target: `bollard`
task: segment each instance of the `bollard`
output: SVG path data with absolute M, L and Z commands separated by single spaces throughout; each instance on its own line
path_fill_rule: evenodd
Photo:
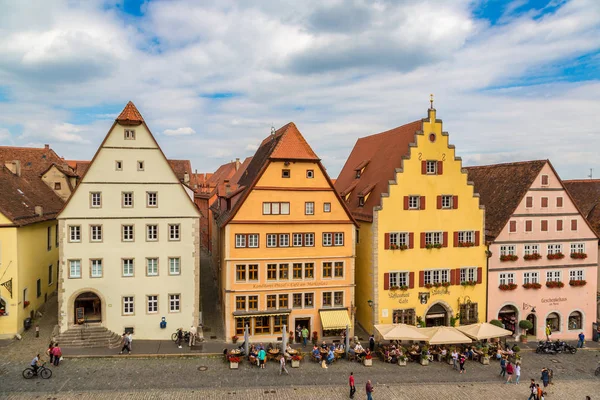
M 39 338 L 39 325 L 37 325 L 35 326 L 36 338 Z

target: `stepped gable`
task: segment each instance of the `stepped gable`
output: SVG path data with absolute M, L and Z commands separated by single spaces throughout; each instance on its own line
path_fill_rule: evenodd
M 416 141 L 415 134 L 422 129 L 422 121 L 418 120 L 402 126 L 380 133 L 358 139 L 352 151 L 335 183 L 336 191 L 344 197 L 349 194 L 346 204 L 356 219 L 369 222 L 373 219 L 373 208 L 380 205 L 381 195 L 387 193 L 389 181 L 395 179 L 396 169 L 402 168 L 402 158 L 409 154 L 410 144 Z M 363 206 L 359 206 L 358 195 L 363 195 L 367 190 L 371 193 L 365 202 Z M 362 170 L 360 177 L 356 178 L 357 172 Z
M 468 180 L 474 184 L 475 190 L 480 196 L 480 204 L 485 205 L 486 225 L 486 235 L 489 241 L 495 239 L 509 220 L 512 214 L 522 200 L 548 160 L 536 160 L 534 161 L 518 162 L 481 166 L 465 167 L 468 174 Z
M 583 180 L 569 180 L 563 181 L 563 184 L 578 208 L 580 209 L 583 215 L 588 221 L 596 233 L 596 234 L 600 234 L 600 179 L 585 179 Z
M 122 125 L 129 125 L 133 126 L 143 124 L 144 120 L 141 114 L 131 100 L 129 101 L 123 110 L 120 114 L 115 120 Z

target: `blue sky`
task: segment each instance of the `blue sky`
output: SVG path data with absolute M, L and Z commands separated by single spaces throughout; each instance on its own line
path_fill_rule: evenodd
M 66 159 L 90 159 L 118 113 L 130 99 L 137 105 L 168 157 L 189 159 L 198 171 L 214 171 L 221 163 L 251 155 L 270 129 L 294 121 L 335 178 L 357 138 L 399 126 L 425 116 L 430 92 L 435 94 L 435 104 L 459 156 L 468 165 L 543 158 L 551 160 L 563 178 L 585 177 L 593 167 L 600 177 L 600 164 L 594 151 L 600 143 L 600 89 L 600 2 L 593 0 L 502 1 L 498 0 L 432 0 L 397 2 L 386 0 L 233 1 L 139 0 L 53 0 L 37 3 L 35 9 L 22 2 L 0 0 L 0 144 L 26 146 L 49 144 Z

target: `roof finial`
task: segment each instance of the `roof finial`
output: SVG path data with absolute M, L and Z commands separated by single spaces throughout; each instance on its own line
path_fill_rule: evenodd
M 430 109 L 433 109 L 434 95 L 432 94 L 430 94 Z
M 271 125 L 271 135 L 275 135 L 276 130 L 275 129 L 273 125 Z

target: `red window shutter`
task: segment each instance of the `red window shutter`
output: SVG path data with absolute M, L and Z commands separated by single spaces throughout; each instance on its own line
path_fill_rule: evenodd
M 541 202 L 541 207 L 543 208 L 547 208 L 548 206 L 548 198 L 546 197 L 542 197 Z
M 477 270 L 477 283 L 480 284 L 482 283 L 482 279 L 483 271 L 482 267 L 478 267 Z
M 561 197 L 557 197 L 556 200 L 556 207 L 563 207 L 563 198 Z
M 424 159 L 421 164 L 421 166 L 422 174 L 426 174 L 427 170 L 426 172 L 426 162 Z
M 424 271 L 419 271 L 419 287 L 424 287 Z
M 562 231 L 563 229 L 563 220 L 557 220 L 556 223 L 556 230 L 558 231 Z
M 476 231 L 475 234 L 475 246 L 479 246 L 480 244 L 480 231 Z
M 384 290 L 389 290 L 389 273 L 384 273 Z
M 458 209 L 458 196 L 453 196 L 452 200 L 453 204 L 452 202 L 452 208 L 454 209 Z
M 542 220 L 541 223 L 541 231 L 548 231 L 548 221 L 546 220 Z
M 455 285 L 456 284 L 455 273 L 456 270 L 455 269 L 451 269 L 450 272 L 450 283 L 451 285 Z
M 414 272 L 409 272 L 409 288 L 412 289 L 414 288 L 414 276 L 415 276 Z
M 577 221 L 578 220 L 575 219 L 571 220 L 571 229 L 572 231 L 576 231 L 577 229 Z
M 527 232 L 531 232 L 532 230 L 532 222 L 531 220 L 527 220 L 525 223 L 525 231 Z
M 384 238 L 384 249 L 386 249 L 386 250 L 390 248 L 390 235 L 389 233 L 385 233 Z
M 545 186 L 549 184 L 549 176 L 547 175 L 542 175 L 541 179 L 542 183 L 542 185 L 544 185 Z
M 420 208 L 421 210 L 425 210 L 426 209 L 426 205 L 425 196 L 420 196 Z
M 442 209 L 442 196 L 437 196 L 437 209 Z
M 409 208 L 409 196 L 404 196 L 404 210 L 408 210 Z
M 516 232 L 516 225 L 517 227 L 516 221 L 510 221 L 509 226 L 509 232 Z
M 448 232 L 446 231 L 444 232 L 443 233 L 443 238 L 442 247 L 448 247 Z
M 460 285 L 461 281 L 460 280 L 460 272 L 461 270 L 462 269 L 458 268 L 454 270 L 455 276 L 455 281 L 457 285 Z
M 425 234 L 426 236 L 425 232 L 421 232 L 420 237 L 420 248 L 425 248 Z
M 409 234 L 409 243 L 408 245 L 409 249 L 413 249 L 414 247 L 414 234 L 415 233 L 411 232 Z
M 454 247 L 458 247 L 459 237 L 459 232 L 457 231 L 455 231 L 453 235 L 453 245 Z
M 437 175 L 442 175 L 443 173 L 443 161 L 438 161 L 437 164 Z
M 532 196 L 528 196 L 527 198 L 526 196 L 526 207 L 530 208 L 533 207 L 533 198 Z

